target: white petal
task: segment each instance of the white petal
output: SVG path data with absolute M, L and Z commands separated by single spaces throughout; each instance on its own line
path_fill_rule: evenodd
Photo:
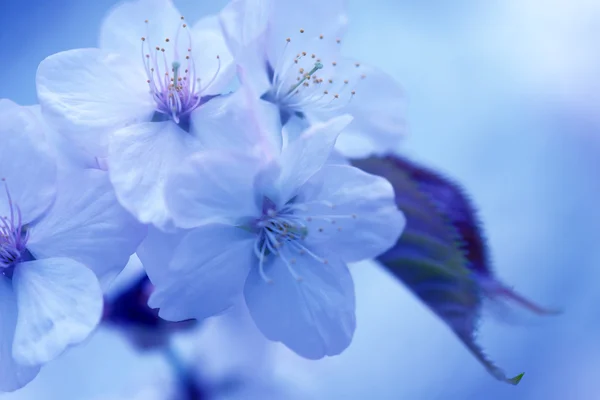
M 37 91 L 43 114 L 51 125 L 70 139 L 96 156 L 106 156 L 109 135 L 115 130 L 136 122 L 151 120 L 156 105 L 150 93 L 142 63 L 137 64 L 114 53 L 108 53 L 98 49 L 78 49 L 55 54 L 45 59 L 38 68 L 37 77 Z
M 221 94 L 230 86 L 235 75 L 235 64 L 232 55 L 227 46 L 218 18 L 215 16 L 209 16 L 202 19 L 195 24 L 192 29 L 192 42 L 191 47 L 197 76 L 201 79 L 202 89 L 202 95 Z
M 350 165 L 350 162 L 347 157 L 346 157 L 336 150 L 333 150 L 331 154 L 327 163 L 327 164 L 336 165 Z
M 172 121 L 165 122 L 150 122 L 139 124 L 116 131 L 111 140 L 108 159 L 110 178 L 115 190 L 117 197 L 123 206 L 143 223 L 151 223 L 161 228 L 172 228 L 172 220 L 166 208 L 164 192 L 165 188 L 165 181 L 174 168 L 191 153 L 198 149 L 199 142 L 193 136 L 181 129 Z
M 286 38 L 292 33 L 303 29 L 307 36 L 329 33 L 334 34 L 340 39 L 347 25 L 346 0 L 332 0 L 325 2 L 318 0 L 306 0 L 303 2 L 284 2 L 277 0 L 269 0 L 272 8 L 270 24 L 269 28 L 272 36 L 282 39 Z
M 266 33 L 271 15 L 271 5 L 269 1 L 259 0 L 233 0 L 219 13 L 219 21 L 225 34 L 228 44 L 236 56 L 246 47 L 250 45 Z
M 266 30 L 270 13 L 270 4 L 261 0 L 233 0 L 219 13 L 219 19 L 227 45 L 234 56 L 235 62 L 245 70 L 245 76 L 240 78 L 244 84 L 251 86 L 256 93 L 260 96 L 269 90 L 271 85 L 267 72 L 267 55 L 265 50 L 266 36 Z
M 178 30 L 182 24 L 181 15 L 170 0 L 139 0 L 124 2 L 113 8 L 106 16 L 102 23 L 99 41 L 100 48 L 112 52 L 116 52 L 123 56 L 138 61 L 142 66 L 141 39 L 144 36 L 150 45 L 160 45 L 168 49 L 165 42 L 165 38 L 170 38 L 174 42 Z M 185 39 L 183 33 L 181 39 Z
M 137 250 L 137 254 L 148 276 L 152 282 L 161 282 L 168 278 L 170 273 L 167 267 L 170 263 L 173 257 L 175 250 L 183 238 L 190 231 L 184 230 L 176 230 L 173 232 L 164 232 L 153 226 L 149 226 L 147 235 L 140 245 Z
M 376 257 L 393 246 L 404 229 L 406 222 L 404 215 L 396 206 L 393 187 L 386 179 L 366 173 L 355 167 L 342 165 L 327 165 L 306 185 L 311 192 L 300 200 L 313 203 L 308 205 L 308 210 L 301 213 L 313 218 L 308 224 L 307 245 L 318 245 L 326 248 L 346 262 L 353 262 Z M 314 181 L 318 181 L 321 191 L 314 191 Z M 322 200 L 328 204 L 314 204 Z
M 283 148 L 287 147 L 301 136 L 303 132 L 310 128 L 311 124 L 308 119 L 298 115 L 292 114 L 288 120 L 285 124 L 282 129 L 283 141 Z
M 281 256 L 270 256 L 274 259 L 266 265 L 265 274 L 273 282 L 267 283 L 260 275 L 257 268 L 252 269 L 245 286 L 244 293 L 249 310 L 257 326 L 268 339 L 281 342 L 299 355 L 309 359 L 318 359 L 339 354 L 348 347 L 352 339 L 356 325 L 354 287 L 352 278 L 345 264 L 336 257 L 329 257 L 326 264 L 317 261 L 306 254 L 301 256 L 297 251 L 284 248 L 279 252 L 293 269 L 296 276 L 292 274 Z M 324 255 L 323 251 L 313 250 L 320 256 Z
M 309 53 L 317 53 L 322 59 L 332 53 L 325 48 L 339 47 L 337 40 L 342 38 L 345 32 L 347 23 L 346 0 L 329 0 L 325 2 L 318 0 L 292 1 L 268 0 L 271 4 L 268 42 L 266 43 L 270 61 L 274 66 L 285 51 L 285 58 L 292 59 L 300 51 L 305 51 Z M 286 38 L 290 38 L 291 48 L 286 48 Z M 324 39 L 319 39 L 322 34 Z
M 258 99 L 249 99 L 246 92 L 243 88 L 234 93 L 214 98 L 194 111 L 192 115 L 192 129 L 206 150 L 239 151 L 255 154 L 278 154 L 281 150 L 281 127 L 279 123 L 278 110 L 276 106 Z
M 102 292 L 95 275 L 81 263 L 67 258 L 50 258 L 21 263 L 14 269 L 13 284 L 17 298 L 18 316 L 13 349 L 13 356 L 18 362 L 28 365 L 34 365 L 47 362 L 55 358 L 71 345 L 77 344 L 86 339 L 100 321 L 103 307 Z
M 406 133 L 405 98 L 403 90 L 395 80 L 383 72 L 371 67 L 361 64 L 360 71 L 367 77 L 362 79 L 356 88 L 356 92 L 348 106 L 343 110 L 354 117 L 353 121 L 341 134 L 336 144 L 336 148 L 343 154 L 349 157 L 360 158 L 375 154 L 381 154 L 398 151 Z
M 254 200 L 254 178 L 260 166 L 259 160 L 241 153 L 228 153 L 214 151 L 197 153 L 185 160 L 167 182 L 165 189 L 167 206 L 175 221 L 175 225 L 181 228 L 191 228 L 210 223 L 222 223 L 235 224 L 239 222 L 240 218 L 258 216 L 259 210 Z
M 0 320 L 0 392 L 6 392 L 13 391 L 21 388 L 34 379 L 40 370 L 40 366 L 26 366 L 18 364 L 12 356 L 14 335 L 17 322 L 17 309 L 16 298 L 10 280 L 1 275 L 0 280 L 0 315 L 2 316 Z
M 58 195 L 51 209 L 40 221 L 31 228 L 28 247 L 36 259 L 55 257 L 67 257 L 84 264 L 94 272 L 105 286 L 123 269 L 143 238 L 146 228 L 140 224 L 118 203 L 106 172 L 98 170 L 85 170 L 71 169 L 62 171 L 59 177 Z
M 302 185 L 313 175 L 327 162 L 334 147 L 336 139 L 342 130 L 352 121 L 352 117 L 344 115 L 332 119 L 324 123 L 317 123 L 301 134 L 299 138 L 287 146 L 282 152 L 279 161 L 281 168 L 281 173 L 278 179 L 277 186 L 280 191 L 280 202 L 285 202 L 292 198 L 299 187 Z
M 51 204 L 55 195 L 56 165 L 49 148 L 45 142 L 45 133 L 46 127 L 40 119 L 33 113 L 25 107 L 18 106 L 10 100 L 0 99 L 0 177 L 5 179 L 13 203 L 20 208 L 23 223 L 30 222 L 40 216 Z M 10 216 L 10 209 L 8 199 L 3 182 L 0 182 L 0 216 Z
M 69 140 L 68 137 L 58 132 L 47 124 L 45 124 L 46 139 L 52 152 L 59 169 L 63 166 L 71 167 L 75 166 L 81 168 L 99 168 L 98 159 L 92 154 L 87 151 L 76 143 Z M 30 106 L 24 106 L 35 116 L 39 122 L 44 120 L 40 104 Z
M 154 308 L 160 308 L 159 316 L 167 320 L 178 321 L 192 318 L 203 319 L 221 312 L 232 306 L 236 297 L 242 292 L 244 283 L 251 266 L 256 260 L 252 251 L 255 235 L 238 228 L 226 225 L 210 224 L 193 230 L 186 235 L 177 248 L 174 256 L 168 267 L 169 275 L 167 279 L 152 282 L 157 287 L 147 303 Z

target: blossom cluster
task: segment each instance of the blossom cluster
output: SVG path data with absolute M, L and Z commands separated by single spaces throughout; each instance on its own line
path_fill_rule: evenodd
M 380 70 L 343 56 L 340 49 L 347 22 L 343 0 L 301 3 L 285 0 L 233 0 L 218 14 L 190 24 L 168 0 L 136 0 L 119 5 L 106 16 L 100 31 L 98 48 L 74 49 L 49 56 L 39 64 L 36 80 L 38 106 L 20 106 L 9 100 L 0 100 L 0 310 L 0 391 L 13 391 L 29 383 L 45 363 L 89 337 L 103 316 L 103 293 L 136 252 L 154 288 L 147 302 L 166 321 L 202 320 L 239 306 L 245 307 L 264 338 L 283 344 L 302 357 L 313 359 L 340 354 L 350 345 L 356 326 L 354 285 L 347 264 L 379 256 L 395 245 L 405 226 L 405 217 L 396 205 L 394 189 L 387 180 L 351 166 L 346 159 L 393 151 L 401 141 L 404 128 L 402 89 Z

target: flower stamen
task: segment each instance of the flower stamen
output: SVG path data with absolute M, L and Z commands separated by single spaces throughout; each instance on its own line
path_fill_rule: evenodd
M 196 75 L 196 68 L 192 51 L 192 37 L 186 23 L 182 23 L 179 27 L 174 38 L 165 38 L 163 42 L 167 48 L 154 46 L 155 51 L 151 51 L 152 41 L 148 27 L 146 36 L 142 37 L 142 55 L 148 84 L 153 98 L 156 103 L 156 113 L 166 116 L 178 124 L 188 119 L 192 111 L 202 104 L 204 91 L 215 82 L 221 71 L 221 60 L 217 54 L 218 63 L 216 72 L 204 87 L 200 84 L 201 80 Z M 186 32 L 188 42 L 187 53 L 183 59 L 179 53 L 178 48 L 182 29 Z M 181 68 L 185 62 L 185 69 Z
M 8 276 L 12 276 L 12 269 L 27 253 L 26 245 L 29 238 L 29 232 L 26 227 L 22 223 L 22 216 L 20 208 L 13 201 L 5 179 L 1 178 L 4 184 L 10 212 L 10 216 L 0 216 L 0 273 Z

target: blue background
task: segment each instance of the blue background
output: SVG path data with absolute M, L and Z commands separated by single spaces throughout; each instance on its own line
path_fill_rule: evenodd
M 564 308 L 564 315 L 510 324 L 486 317 L 479 338 L 490 357 L 509 373 L 527 372 L 519 387 L 511 387 L 493 380 L 436 317 L 376 265 L 365 263 L 352 267 L 357 286 L 358 328 L 353 345 L 341 356 L 317 362 L 302 361 L 279 348 L 274 363 L 287 377 L 308 388 L 314 399 L 453 399 L 464 400 L 497 399 L 600 400 L 600 319 L 598 311 L 600 288 L 599 203 L 600 133 L 600 2 L 587 0 L 460 0 L 454 1 L 350 0 L 350 28 L 344 49 L 349 55 L 380 67 L 402 83 L 407 91 L 410 133 L 401 151 L 449 174 L 464 184 L 481 210 L 499 276 L 517 290 L 542 304 Z M 7 97 L 21 104 L 35 104 L 35 71 L 40 60 L 53 53 L 73 48 L 94 47 L 102 16 L 116 1 L 42 0 L 0 1 L 0 98 Z M 101 330 L 84 345 L 71 350 L 43 370 L 35 381 L 17 393 L 0 395 L 1 399 L 112 399 L 125 389 L 151 378 L 166 367 L 156 355 L 138 356 L 116 332 Z M 175 1 L 188 21 L 219 10 L 225 1 Z

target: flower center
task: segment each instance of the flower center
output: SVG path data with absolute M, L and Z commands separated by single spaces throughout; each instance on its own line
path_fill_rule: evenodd
M 301 51 L 297 53 L 292 49 L 292 38 L 285 39 L 285 46 L 274 65 L 268 65 L 268 73 L 270 77 L 272 86 L 271 90 L 263 95 L 263 99 L 270 101 L 291 112 L 302 112 L 307 109 L 334 110 L 344 107 L 350 102 L 356 93 L 356 85 L 367 76 L 360 71 L 360 62 L 350 65 L 346 62 L 338 64 L 335 58 L 339 53 L 331 49 L 341 43 L 341 39 L 336 39 L 334 44 L 323 35 L 318 35 L 306 45 L 322 49 L 320 55 L 315 52 Z M 300 35 L 306 35 L 305 31 L 301 28 Z M 329 50 L 334 54 L 327 54 Z
M 29 238 L 29 233 L 26 226 L 22 225 L 21 211 L 17 205 L 13 203 L 6 181 L 2 178 L 4 183 L 9 207 L 9 216 L 0 216 L 0 273 L 6 276 L 11 277 L 15 265 L 24 260 L 32 258 L 26 247 L 27 242 Z
M 142 55 L 150 91 L 156 103 L 156 117 L 169 118 L 178 124 L 187 123 L 191 112 L 208 99 L 202 95 L 203 91 L 215 81 L 220 72 L 221 66 L 220 55 L 216 56 L 218 63 L 216 72 L 208 82 L 204 82 L 198 77 L 192 51 L 192 38 L 186 23 L 181 23 L 174 40 L 165 37 L 163 45 L 152 44 L 152 39 L 148 29 L 146 36 L 141 38 L 142 42 Z M 183 30 L 187 38 L 187 50 L 181 49 L 180 36 Z M 184 56 L 179 52 L 184 51 Z M 149 24 L 148 19 L 144 23 Z
M 296 253 L 299 257 L 308 256 L 321 263 L 328 264 L 328 260 L 319 256 L 306 247 L 303 242 L 312 228 L 311 226 L 315 221 L 326 222 L 334 226 L 335 232 L 341 232 L 343 227 L 337 226 L 338 220 L 353 220 L 358 217 L 354 214 L 348 215 L 340 214 L 332 215 L 320 214 L 312 216 L 307 215 L 310 205 L 326 206 L 331 209 L 335 209 L 335 205 L 326 201 L 320 201 L 305 203 L 289 202 L 279 210 L 271 200 L 265 197 L 263 201 L 262 216 L 254 222 L 254 228 L 257 233 L 257 237 L 254 244 L 254 252 L 259 260 L 259 272 L 263 280 L 268 283 L 274 282 L 264 273 L 264 263 L 269 255 L 279 256 L 294 278 L 298 281 L 302 281 L 302 277 L 293 269 L 297 261 L 295 257 L 289 258 L 281 250 L 286 246 L 288 250 L 287 255 Z M 324 226 L 320 225 L 314 233 L 326 234 Z

